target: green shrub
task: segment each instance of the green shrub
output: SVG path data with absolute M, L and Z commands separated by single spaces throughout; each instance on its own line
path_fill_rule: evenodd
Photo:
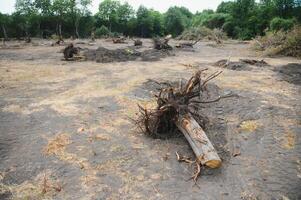
M 205 19 L 203 20 L 202 25 L 203 25 L 211 29 L 218 28 L 222 28 L 222 27 L 225 23 L 230 21 L 231 20 L 231 16 L 228 14 L 219 13 L 215 13 L 210 15 Z
M 101 27 L 96 29 L 95 34 L 96 37 L 99 38 L 106 36 L 109 36 L 110 35 L 110 31 L 109 30 L 106 26 L 102 25 Z
M 294 24 L 294 20 L 292 19 L 285 19 L 278 17 L 276 17 L 272 19 L 270 23 L 270 29 L 275 32 L 277 31 L 284 30 L 282 31 L 287 31 L 293 28 Z
M 53 40 L 58 40 L 59 38 L 59 36 L 55 34 L 53 34 L 49 37 Z

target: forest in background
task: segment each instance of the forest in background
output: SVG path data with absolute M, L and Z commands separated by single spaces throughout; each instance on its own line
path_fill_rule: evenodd
M 187 8 L 174 6 L 169 8 L 165 13 L 161 13 L 155 10 L 141 6 L 136 10 L 127 3 L 122 3 L 116 0 L 103 0 L 99 5 L 98 13 L 92 15 L 88 8 L 91 4 L 91 0 L 17 0 L 15 6 L 15 12 L 10 15 L 0 13 L 0 37 L 5 39 L 12 38 L 36 37 L 45 38 L 52 38 L 57 36 L 79 38 L 86 38 L 90 37 L 92 32 L 98 37 L 107 36 L 116 36 L 120 35 L 140 37 L 153 37 L 171 34 L 175 37 L 180 35 L 183 31 L 201 27 L 206 27 L 210 29 L 219 29 L 226 33 L 228 37 L 245 40 L 264 35 L 268 31 L 289 30 L 295 25 L 301 23 L 301 0 L 262 0 L 258 2 L 254 0 L 244 0 L 226 1 L 221 3 L 216 10 L 203 10 L 202 12 L 192 13 Z

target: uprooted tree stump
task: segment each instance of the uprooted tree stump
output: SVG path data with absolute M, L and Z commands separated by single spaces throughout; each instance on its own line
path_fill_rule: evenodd
M 163 39 L 159 38 L 153 38 L 154 48 L 158 50 L 171 50 L 172 48 L 168 43 L 171 38 L 171 35 L 169 35 L 164 38 Z
M 206 122 L 207 118 L 200 114 L 199 110 L 201 109 L 200 105 L 216 102 L 223 98 L 229 97 L 233 95 L 220 96 L 212 100 L 206 100 L 202 99 L 203 95 L 202 95 L 207 89 L 207 83 L 211 80 L 218 76 L 222 72 L 216 72 L 202 79 L 202 74 L 207 69 L 196 72 L 185 84 L 180 83 L 179 87 L 175 87 L 169 83 L 162 83 L 156 82 L 160 87 L 158 88 L 159 92 L 155 96 L 157 100 L 157 107 L 154 109 L 146 109 L 139 105 L 139 113 L 138 118 L 136 121 L 137 126 L 147 135 L 155 137 L 161 137 L 167 134 L 169 135 L 174 133 L 177 128 L 181 131 L 189 143 L 196 157 L 195 161 L 189 160 L 177 154 L 178 160 L 196 164 L 196 171 L 192 177 L 196 182 L 201 170 L 201 166 L 207 166 L 211 168 L 217 168 L 221 166 L 221 160 L 213 146 L 200 125 L 205 122 Z
M 30 36 L 29 36 L 25 38 L 25 43 L 31 43 L 31 41 L 32 41 Z
M 137 39 L 132 39 L 134 42 L 134 46 L 142 46 L 143 42 L 141 40 Z
M 80 50 L 80 48 L 78 47 L 74 47 L 74 46 L 72 43 L 68 45 L 63 51 L 64 56 L 65 60 L 70 61 L 77 60 L 75 59 L 80 59 L 80 57 L 74 57 L 79 54 Z

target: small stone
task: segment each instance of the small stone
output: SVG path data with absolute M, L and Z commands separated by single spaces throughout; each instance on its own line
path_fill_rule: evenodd
M 151 179 L 156 180 L 162 179 L 161 178 L 161 174 L 157 173 L 156 174 L 152 174 L 151 177 Z

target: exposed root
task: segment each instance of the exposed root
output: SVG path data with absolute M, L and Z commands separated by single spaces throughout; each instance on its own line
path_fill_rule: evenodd
M 188 180 L 192 179 L 195 183 L 196 184 L 199 177 L 201 173 L 201 166 L 200 162 L 199 162 L 196 160 L 192 160 L 188 157 L 179 155 L 177 151 L 176 153 L 177 159 L 180 162 L 184 162 L 189 164 L 190 165 L 194 164 L 195 166 L 195 171 L 194 173 Z

